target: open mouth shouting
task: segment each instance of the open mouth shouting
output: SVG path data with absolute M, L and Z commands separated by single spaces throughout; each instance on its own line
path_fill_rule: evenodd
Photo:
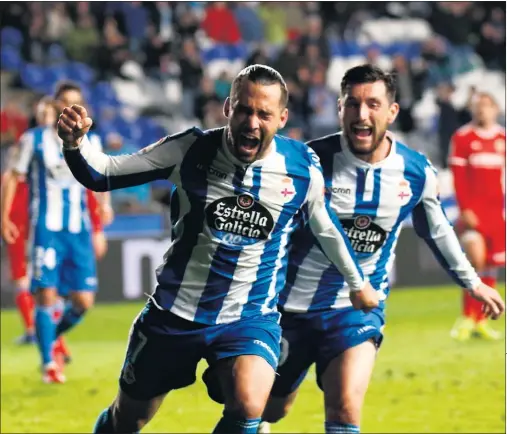
M 238 138 L 236 145 L 236 151 L 243 157 L 247 157 L 245 158 L 249 159 L 256 156 L 261 145 L 261 139 L 252 134 L 246 133 L 241 133 Z
M 356 124 L 351 127 L 351 131 L 354 137 L 355 138 L 359 140 L 367 140 L 372 136 L 373 132 L 373 128 L 370 126 L 364 125 L 360 125 Z

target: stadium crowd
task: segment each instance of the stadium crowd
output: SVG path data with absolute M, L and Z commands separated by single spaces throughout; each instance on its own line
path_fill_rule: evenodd
M 272 66 L 286 78 L 290 94 L 290 121 L 283 133 L 294 138 L 306 140 L 336 131 L 338 127 L 336 111 L 337 86 L 333 59 L 338 55 L 347 56 L 352 53 L 357 64 L 367 61 L 397 73 L 398 81 L 397 95 L 402 108 L 394 130 L 416 136 L 411 142 L 418 144 L 418 132 L 425 128 L 413 111 L 428 89 L 434 89 L 434 109 L 430 129 L 435 142 L 433 159 L 438 166 L 446 167 L 449 140 L 455 130 L 470 119 L 466 103 L 458 107 L 453 99 L 454 79 L 461 74 L 480 68 L 505 72 L 505 5 L 499 2 L 222 2 L 9 2 L 2 6 L 2 69 L 14 74 L 7 90 L 26 89 L 32 91 L 34 101 L 51 92 L 59 78 L 71 78 L 81 83 L 91 111 L 97 114 L 95 128 L 102 138 L 106 151 L 113 154 L 131 151 L 187 124 L 211 128 L 223 125 L 222 102 L 228 94 L 233 76 L 242 67 L 258 62 Z M 367 23 L 384 19 L 402 21 L 418 19 L 428 22 L 431 32 L 412 45 L 395 44 L 386 51 L 365 28 Z M 13 144 L 27 125 L 34 126 L 31 106 L 24 106 L 8 91 L 2 93 L 2 128 L 1 145 L 3 149 Z M 120 212 L 150 211 L 150 188 L 134 188 L 113 196 L 114 207 Z M 129 82 L 150 83 L 150 88 L 141 88 L 148 100 L 142 107 L 129 100 Z M 234 51 L 233 62 L 212 70 L 217 50 Z M 154 98 L 161 95 L 170 96 L 163 102 Z M 431 147 L 426 142 L 424 151 L 431 153 Z M 116 80 L 124 86 L 111 86 Z

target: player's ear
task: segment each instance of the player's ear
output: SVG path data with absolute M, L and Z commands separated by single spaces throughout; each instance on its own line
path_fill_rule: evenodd
M 339 114 L 342 109 L 342 102 L 340 98 L 338 98 L 337 101 L 337 103 L 338 112 Z
M 228 118 L 229 118 L 230 112 L 230 99 L 231 98 L 227 97 L 224 103 L 223 112 L 225 117 Z
M 289 113 L 287 108 L 284 108 L 282 111 L 280 118 L 280 123 L 279 121 L 278 129 L 280 129 L 284 128 L 287 122 L 289 117 Z
M 399 112 L 399 107 L 398 103 L 394 102 L 390 105 L 389 109 L 388 116 L 387 122 L 388 120 L 388 124 L 393 124 L 396 119 Z

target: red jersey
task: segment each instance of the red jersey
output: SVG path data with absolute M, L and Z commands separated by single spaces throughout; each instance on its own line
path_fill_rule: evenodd
M 505 187 L 504 182 L 505 160 L 505 129 L 498 125 L 486 130 L 481 129 L 469 123 L 457 130 L 451 140 L 451 146 L 449 158 L 449 165 L 453 173 L 456 197 L 458 205 L 461 210 L 469 209 L 481 216 L 492 213 L 503 213 Z

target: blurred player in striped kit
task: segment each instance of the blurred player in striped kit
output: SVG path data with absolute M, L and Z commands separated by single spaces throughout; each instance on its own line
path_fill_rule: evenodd
M 461 211 L 456 227 L 464 250 L 484 282 L 493 287 L 495 286 L 499 267 L 505 266 L 505 238 L 506 234 L 505 207 L 505 129 L 498 124 L 499 108 L 493 96 L 483 92 L 478 92 L 472 102 L 472 121 L 456 131 L 451 140 L 449 164 L 453 174 L 457 203 Z M 489 325 L 481 302 L 472 298 L 466 290 L 463 295 L 463 316 L 457 320 L 451 332 L 452 337 L 461 341 L 466 341 L 473 335 L 492 340 L 500 339 L 500 333 L 492 329 Z
M 194 384 L 197 365 L 202 358 L 222 373 L 220 377 L 225 397 L 225 413 L 213 432 L 256 433 L 274 379 L 280 348 L 279 315 L 276 308 L 278 292 L 282 289 L 287 263 L 287 246 L 291 234 L 304 216 L 327 254 L 342 272 L 352 289 L 350 297 L 358 309 L 378 306 L 378 296 L 363 278 L 348 241 L 338 221 L 325 204 L 324 184 L 318 158 L 302 143 L 277 135 L 276 131 L 284 126 L 288 117 L 286 84 L 278 72 L 263 65 L 253 65 L 240 72 L 233 82 L 230 97 L 225 101 L 224 112 L 228 118 L 227 127 L 202 132 L 196 128 L 165 138 L 135 154 L 113 157 L 94 151 L 85 135 L 92 123 L 83 107 L 66 108 L 59 122 L 59 133 L 64 142 L 65 158 L 76 178 L 89 188 L 101 191 L 141 184 L 157 179 L 168 179 L 177 186 L 176 194 L 178 201 L 174 238 L 157 273 L 158 286 L 150 300 L 133 324 L 117 397 L 113 404 L 100 415 L 94 432 L 137 432 L 153 417 L 168 392 Z
M 12 166 L 12 176 L 5 188 L 5 201 L 2 215 L 3 219 L 2 231 L 5 239 L 16 234 L 17 228 L 9 219 L 6 210 L 10 209 L 17 182 L 26 180 L 29 187 L 30 217 L 31 229 L 29 246 L 31 250 L 31 288 L 35 298 L 35 327 L 37 335 L 37 342 L 42 359 L 43 373 L 43 381 L 49 383 L 62 383 L 66 380 L 62 372 L 62 366 L 57 363 L 57 356 L 66 351 L 60 344 L 55 346 L 55 342 L 59 336 L 79 323 L 85 313 L 93 304 L 96 285 L 95 258 L 92 244 L 90 219 L 87 206 L 87 195 L 85 189 L 75 181 L 66 165 L 61 152 L 61 142 L 56 133 L 57 109 L 55 101 L 46 101 L 46 109 L 53 117 L 51 124 L 30 129 L 21 136 L 19 153 Z M 61 300 L 59 296 L 68 297 L 70 301 L 61 312 Z
M 397 116 L 398 106 L 395 102 L 395 82 L 393 76 L 372 65 L 362 65 L 348 70 L 342 80 L 339 110 L 343 132 L 310 141 L 309 145 L 322 161 L 326 194 L 352 244 L 364 273 L 377 292 L 381 301 L 379 307 L 362 311 L 354 310 L 349 299 L 349 289 L 341 274 L 323 254 L 319 242 L 305 226 L 293 236 L 286 284 L 279 301 L 283 334 L 281 356 L 276 378 L 263 418 L 266 422 L 276 422 L 287 414 L 311 365 L 316 364 L 317 384 L 325 394 L 325 433 L 359 433 L 362 407 L 378 350 L 382 341 L 385 321 L 384 308 L 389 292 L 388 276 L 394 261 L 394 253 L 403 221 L 411 215 L 416 233 L 424 239 L 448 274 L 461 287 L 466 288 L 473 297 L 486 303 L 488 314 L 496 318 L 504 311 L 504 304 L 499 294 L 481 281 L 461 250 L 458 240 L 440 205 L 435 169 L 424 156 L 401 143 L 387 130 Z M 268 432 L 268 427 L 263 424 L 259 432 Z
M 28 256 L 26 245 L 29 238 L 29 192 L 27 182 L 18 179 L 8 218 L 12 224 L 8 224 L 4 226 L 13 230 L 5 233 L 8 254 L 11 271 L 11 278 L 14 282 L 17 290 L 16 295 L 16 303 L 24 324 L 25 333 L 16 341 L 21 344 L 36 343 L 34 320 L 34 301 L 29 289 L 30 285 L 30 279 L 27 272 L 29 268 L 27 264 Z M 107 213 L 108 195 L 103 200 L 104 205 L 98 201 L 95 192 L 87 190 L 87 204 L 89 209 L 92 226 L 93 242 L 97 259 L 102 258 L 107 249 L 107 244 L 103 230 L 103 217 L 107 225 L 112 217 L 111 212 Z M 50 97 L 44 97 L 39 101 L 35 115 L 38 126 L 54 126 L 56 121 L 55 110 Z M 56 96 L 65 103 L 77 100 L 76 95 L 82 95 L 78 87 L 71 83 L 63 83 L 58 87 Z M 53 351 L 58 359 L 70 362 L 70 352 L 61 335 L 56 341 Z M 19 152 L 19 145 L 11 147 L 7 169 L 2 176 L 3 187 L 13 175 L 10 169 Z M 58 305 L 55 309 L 54 317 L 57 322 L 64 311 L 63 301 L 59 300 Z M 3 201 L 0 209 L 6 208 Z M 101 149 L 100 142 L 96 143 Z M 6 197 L 3 193 L 2 199 Z

